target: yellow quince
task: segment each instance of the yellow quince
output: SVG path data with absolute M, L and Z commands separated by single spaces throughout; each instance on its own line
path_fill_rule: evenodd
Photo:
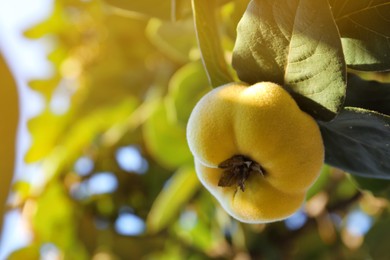
M 279 85 L 269 82 L 262 82 L 249 86 L 240 83 L 232 83 L 215 88 L 204 96 L 197 104 L 192 112 L 187 127 L 187 138 L 190 149 L 194 156 L 197 175 L 204 186 L 211 192 L 230 215 L 243 222 L 252 223 L 265 223 L 283 219 L 291 215 L 300 208 L 305 198 L 306 192 L 319 175 L 323 163 L 324 149 L 320 131 L 316 121 L 310 116 L 301 110 L 288 92 Z

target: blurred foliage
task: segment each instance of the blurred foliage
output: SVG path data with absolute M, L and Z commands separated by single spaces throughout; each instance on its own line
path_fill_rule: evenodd
M 308 193 L 308 200 L 303 209 L 285 221 L 269 224 L 250 225 L 237 222 L 228 216 L 205 189 L 201 187 L 194 173 L 192 158 L 186 143 L 185 128 L 191 110 L 202 95 L 211 89 L 213 83 L 203 68 L 201 59 L 202 43 L 198 45 L 189 1 L 143 1 L 138 3 L 122 0 L 92 1 L 55 0 L 51 17 L 27 30 L 24 35 L 31 39 L 47 37 L 54 43 L 48 57 L 55 69 L 51 77 L 30 81 L 30 87 L 44 98 L 45 105 L 42 113 L 31 119 L 28 124 L 32 140 L 31 146 L 25 157 L 27 162 L 37 165 L 38 184 L 20 181 L 14 185 L 12 204 L 30 224 L 33 236 L 29 245 L 12 253 L 9 259 L 39 259 L 52 254 L 62 259 L 387 259 L 387 242 L 390 238 L 389 226 L 390 216 L 388 199 L 390 183 L 373 180 L 362 181 L 336 169 L 325 166 L 317 182 Z M 215 20 L 213 31 L 217 41 L 223 64 L 210 64 L 217 70 L 223 68 L 234 79 L 228 60 L 232 56 L 237 24 L 245 10 L 248 0 L 216 1 L 207 18 Z M 203 8 L 206 1 L 193 1 Z M 374 73 L 367 73 L 367 78 L 376 79 Z M 226 80 L 216 77 L 216 82 Z
M 1 53 L 0 54 L 0 120 L 1 124 L 0 129 L 0 171 L 1 175 L 0 190 L 0 225 L 3 221 L 4 213 L 6 209 L 6 203 L 15 167 L 14 166 L 16 159 L 17 130 L 19 118 L 19 108 L 16 83 L 13 78 L 11 73 Z M 0 227 L 0 234 L 2 229 L 1 226 Z

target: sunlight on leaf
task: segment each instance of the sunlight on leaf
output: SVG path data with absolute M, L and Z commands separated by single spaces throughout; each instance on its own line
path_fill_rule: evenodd
M 109 129 L 115 123 L 117 123 L 125 121 L 135 108 L 136 104 L 135 99 L 130 98 L 112 107 L 103 107 L 94 111 L 73 124 L 67 131 L 67 136 L 61 139 L 61 145 L 52 146 L 52 150 L 45 157 L 42 164 L 42 168 L 48 181 L 52 178 L 60 173 L 62 168 L 72 163 L 80 156 L 82 149 L 92 142 L 96 137 Z
M 37 210 L 33 216 L 33 225 L 37 228 L 39 240 L 42 242 L 51 241 L 55 242 L 60 248 L 64 248 L 71 247 L 75 238 L 75 230 L 76 226 L 72 214 L 74 214 L 72 203 L 66 194 L 62 186 L 57 182 L 50 185 L 44 194 L 41 195 L 37 201 L 31 201 L 30 204 L 37 203 L 34 207 L 31 205 L 31 209 Z
M 340 39 L 327 1 L 323 0 L 314 2 L 309 0 L 295 1 L 280 0 L 276 1 L 264 1 L 252 0 L 238 26 L 238 33 L 233 55 L 233 65 L 242 81 L 252 84 L 263 81 L 271 81 L 283 85 L 289 89 L 301 108 L 315 118 L 328 121 L 334 117 L 340 109 L 345 95 L 346 81 L 346 71 Z
M 216 0 L 192 0 L 193 11 L 198 43 L 202 56 L 202 60 L 211 85 L 212 87 L 216 87 L 234 81 L 228 70 L 221 43 L 215 18 Z
M 352 68 L 360 70 L 374 71 L 390 69 L 390 22 L 389 18 L 390 8 L 390 2 L 387 0 L 368 0 L 352 1 L 342 0 L 333 2 L 333 12 L 341 35 L 344 52 L 347 64 Z
M 32 137 L 32 144 L 30 148 L 25 157 L 26 162 L 30 163 L 35 162 L 43 158 L 49 154 L 55 146 L 61 133 L 63 132 L 69 118 L 70 117 L 64 116 L 53 115 L 50 111 L 47 110 L 38 116 L 32 119 L 28 123 L 29 132 L 34 133 Z M 45 131 L 40 131 L 43 125 L 45 126 Z

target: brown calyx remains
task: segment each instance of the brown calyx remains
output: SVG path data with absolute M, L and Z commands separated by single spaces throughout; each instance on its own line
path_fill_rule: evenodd
M 220 179 L 217 186 L 224 187 L 230 187 L 236 184 L 243 192 L 245 189 L 245 182 L 253 172 L 259 174 L 264 177 L 265 173 L 264 169 L 262 168 L 260 164 L 253 160 L 248 157 L 241 155 L 236 155 L 220 163 L 218 167 L 224 170 Z

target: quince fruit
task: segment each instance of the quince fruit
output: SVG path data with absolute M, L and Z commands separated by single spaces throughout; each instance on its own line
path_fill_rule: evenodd
M 215 88 L 204 96 L 197 104 L 191 114 L 187 127 L 187 138 L 190 149 L 194 156 L 197 175 L 204 186 L 211 192 L 230 215 L 243 222 L 250 223 L 265 223 L 284 219 L 296 212 L 301 206 L 305 199 L 306 192 L 319 175 L 323 164 L 324 156 L 324 149 L 319 127 L 314 119 L 299 108 L 295 101 L 283 87 L 270 82 L 262 82 L 249 86 L 240 83 L 232 83 Z

